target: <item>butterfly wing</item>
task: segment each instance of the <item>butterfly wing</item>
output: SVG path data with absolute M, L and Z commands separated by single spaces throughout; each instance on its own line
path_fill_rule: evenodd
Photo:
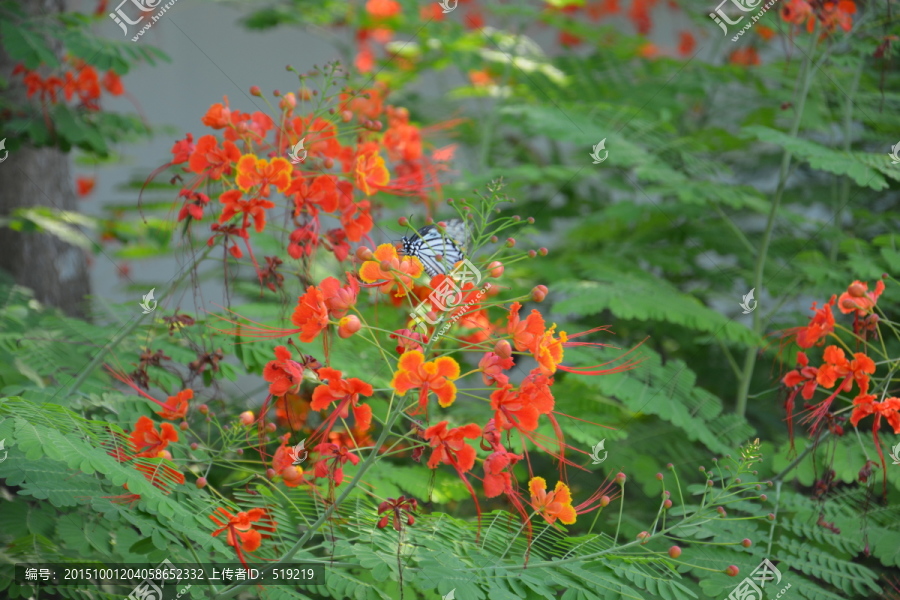
M 451 270 L 456 263 L 465 258 L 465 248 L 468 242 L 468 230 L 463 220 L 455 219 L 448 222 L 443 235 L 434 225 L 425 226 L 418 230 L 414 236 L 406 237 L 402 239 L 403 250 L 406 255 L 415 256 L 421 261 L 427 273 L 433 277 L 439 274 L 445 274 Z

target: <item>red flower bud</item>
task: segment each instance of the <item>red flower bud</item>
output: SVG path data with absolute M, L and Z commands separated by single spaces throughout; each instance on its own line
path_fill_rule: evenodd
M 199 477 L 196 481 L 196 487 L 200 489 L 204 488 L 207 484 L 207 478 L 205 477 Z
M 542 256 L 547 256 L 549 252 L 549 251 L 546 247 L 542 247 L 538 250 L 538 254 Z
M 527 253 L 530 259 L 531 258 L 535 258 L 537 255 L 537 251 L 533 249 L 529 249 Z
M 388 523 L 388 516 L 384 516 L 378 521 L 377 528 L 382 529 L 386 527 Z
M 241 413 L 239 417 L 242 425 L 249 426 L 255 421 L 255 417 L 252 411 L 246 411 Z
M 668 549 L 668 554 L 672 559 L 676 559 L 681 555 L 682 551 L 680 547 L 678 546 L 673 546 Z
M 725 569 L 725 574 L 731 577 L 737 576 L 739 572 L 739 571 L 738 567 L 734 565 L 731 565 Z
M 512 355 L 512 348 L 508 340 L 499 340 L 495 345 L 494 349 L 494 353 L 498 355 L 501 359 L 509 359 Z
M 192 442 L 190 445 L 191 450 L 196 450 L 199 448 L 199 444 L 195 442 Z
M 600 499 L 599 504 L 601 508 L 608 506 L 611 501 L 610 497 L 605 495 L 603 495 Z
M 409 225 L 409 221 L 407 217 L 400 217 L 398 220 L 398 224 L 403 227 L 407 227 Z
M 627 478 L 625 474 L 621 472 L 619 472 L 615 477 L 615 479 L 616 483 L 620 485 L 620 486 L 624 484 Z
M 202 404 L 198 407 L 198 411 L 202 414 L 207 415 L 209 411 L 208 405 L 204 404 Z
M 859 283 L 852 283 L 848 288 L 848 294 L 853 297 L 860 298 L 865 297 L 866 287 Z
M 752 545 L 752 541 L 750 539 L 746 539 L 746 538 L 742 540 L 741 545 L 746 548 L 748 548 Z
M 373 251 L 369 248 L 364 246 L 360 246 L 356 251 L 356 256 L 359 260 L 364 261 L 373 260 L 374 256 Z
M 536 302 L 541 302 L 545 299 L 547 294 L 549 291 L 546 285 L 538 285 L 533 288 L 531 294 L 531 298 Z
M 269 432 L 275 432 L 277 428 L 276 424 L 271 422 L 266 424 L 265 429 Z
M 492 261 L 487 267 L 488 272 L 489 276 L 494 278 L 498 278 L 502 276 L 505 268 L 502 262 L 498 261 Z
M 669 509 L 671 508 L 673 504 L 671 500 L 670 499 L 666 499 L 663 503 L 663 504 L 664 509 Z
M 348 122 L 352 120 L 353 114 L 352 112 L 348 110 L 344 110 L 341 114 L 341 118 L 344 123 Z
M 186 431 L 189 427 L 189 425 L 186 421 L 182 421 L 179 425 L 179 427 L 182 431 Z
M 510 237 L 511 238 L 507 238 L 506 243 L 505 245 L 510 248 L 514 247 L 516 245 L 516 241 L 514 238 Z
M 260 88 L 255 85 L 250 87 L 250 94 L 254 96 L 261 97 L 262 95 Z
M 380 269 L 385 272 L 390 272 L 392 268 L 391 261 L 387 260 L 384 260 L 380 262 Z

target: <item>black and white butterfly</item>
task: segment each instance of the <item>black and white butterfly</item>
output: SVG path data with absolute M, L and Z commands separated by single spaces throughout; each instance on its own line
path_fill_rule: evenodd
M 454 265 L 465 258 L 465 251 L 468 240 L 468 230 L 465 222 L 459 219 L 454 219 L 446 222 L 445 233 L 441 233 L 435 225 L 430 225 L 420 228 L 413 236 L 406 236 L 401 239 L 402 251 L 405 255 L 417 257 L 422 263 L 427 273 L 433 277 L 439 274 L 446 274 L 453 269 Z

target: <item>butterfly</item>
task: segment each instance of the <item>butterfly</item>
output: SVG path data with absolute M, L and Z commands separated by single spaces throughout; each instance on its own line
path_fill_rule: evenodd
M 402 251 L 405 255 L 417 257 L 422 263 L 427 273 L 433 277 L 439 274 L 446 274 L 458 262 L 465 258 L 465 248 L 468 242 L 468 230 L 465 222 L 459 219 L 454 219 L 446 222 L 445 233 L 441 233 L 435 225 L 430 225 L 420 228 L 414 235 L 402 237 Z

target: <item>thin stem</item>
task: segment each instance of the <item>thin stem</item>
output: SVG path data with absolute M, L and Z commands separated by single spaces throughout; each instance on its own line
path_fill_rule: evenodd
M 785 148 L 780 168 L 778 185 L 771 206 L 756 262 L 754 273 L 754 289 L 761 291 L 763 286 L 764 268 L 777 214 L 783 197 L 792 160 L 792 152 Z M 795 139 L 799 131 L 805 105 L 812 79 L 813 70 L 810 65 L 818 36 L 815 31 L 809 35 L 809 45 L 803 59 L 800 78 L 801 84 L 796 94 L 794 119 L 788 136 Z M 745 414 L 749 390 L 758 352 L 758 345 L 754 344 L 746 352 L 743 371 L 740 381 L 737 402 L 735 411 L 742 418 Z M 753 312 L 753 331 L 760 336 L 763 324 L 760 312 Z

